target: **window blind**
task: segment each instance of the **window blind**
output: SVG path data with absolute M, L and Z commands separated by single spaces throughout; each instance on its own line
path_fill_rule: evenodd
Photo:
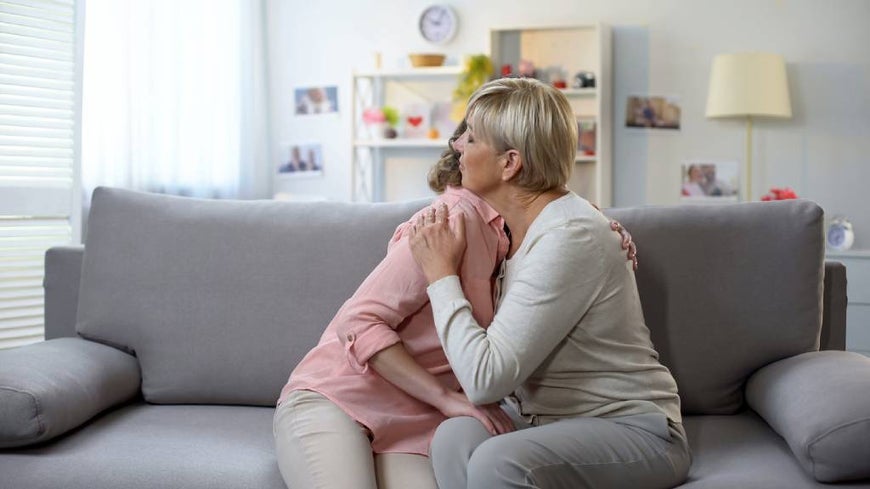
M 0 349 L 42 340 L 44 332 L 43 307 L 44 252 L 50 247 L 78 241 L 80 233 L 80 170 L 79 158 L 81 90 L 81 8 L 76 0 L 0 0 Z

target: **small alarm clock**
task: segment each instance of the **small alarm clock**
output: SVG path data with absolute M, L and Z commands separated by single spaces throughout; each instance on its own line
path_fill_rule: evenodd
M 826 238 L 828 247 L 832 250 L 837 251 L 844 251 L 850 249 L 854 241 L 854 235 L 852 225 L 845 217 L 836 217 L 831 222 L 828 227 Z

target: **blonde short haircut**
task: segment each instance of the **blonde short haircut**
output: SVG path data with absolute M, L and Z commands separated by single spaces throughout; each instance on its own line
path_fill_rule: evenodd
M 514 182 L 526 191 L 540 192 L 564 187 L 570 178 L 575 162 L 578 138 L 577 122 L 569 102 L 562 92 L 551 86 L 531 78 L 503 78 L 488 82 L 476 91 L 470 98 L 466 115 L 475 137 L 485 141 L 501 153 L 511 149 L 517 150 L 522 157 L 523 167 Z

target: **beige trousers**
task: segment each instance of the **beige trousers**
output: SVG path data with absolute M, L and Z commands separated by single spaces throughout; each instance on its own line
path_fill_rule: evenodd
M 340 408 L 323 396 L 311 391 L 300 390 L 292 392 L 276 410 L 273 425 L 279 469 L 285 482 L 289 489 L 393 489 L 406 488 L 437 489 L 433 471 L 428 457 L 415 454 L 390 453 L 377 455 L 372 453 L 368 430 L 350 417 Z

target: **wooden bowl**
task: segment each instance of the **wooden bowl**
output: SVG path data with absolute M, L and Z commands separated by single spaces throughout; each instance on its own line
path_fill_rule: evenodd
M 445 60 L 445 55 L 441 54 L 412 53 L 408 56 L 413 67 L 431 67 L 442 66 Z

